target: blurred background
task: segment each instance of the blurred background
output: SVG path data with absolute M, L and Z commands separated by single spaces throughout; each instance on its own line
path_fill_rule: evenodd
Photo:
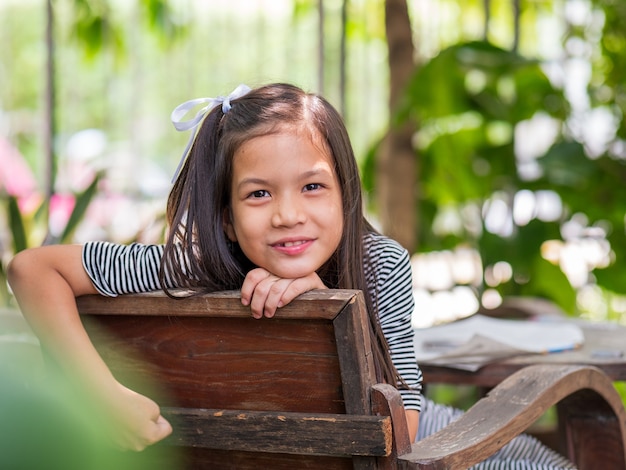
M 6 265 L 16 251 L 46 243 L 78 243 L 90 240 L 161 242 L 164 232 L 164 209 L 173 174 L 188 136 L 175 131 L 169 119 L 172 108 L 190 98 L 226 95 L 241 82 L 253 86 L 276 81 L 290 82 L 327 97 L 344 116 L 362 172 L 369 217 L 381 231 L 398 240 L 413 254 L 417 328 L 497 308 L 505 298 L 521 296 L 548 299 L 570 315 L 626 323 L 626 144 L 626 29 L 626 2 L 615 0 L 0 0 L 0 305 L 15 306 L 5 280 Z

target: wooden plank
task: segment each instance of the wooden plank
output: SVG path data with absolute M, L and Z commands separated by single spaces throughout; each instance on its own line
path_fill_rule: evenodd
M 267 469 L 276 470 L 357 470 L 353 460 L 354 458 L 375 460 L 375 458 L 359 457 L 337 457 L 312 455 L 280 454 L 261 452 L 252 452 L 198 448 L 189 447 L 185 449 L 185 453 L 175 466 L 162 466 L 160 460 L 156 459 L 153 466 L 143 467 L 150 470 L 263 470 Z M 164 446 L 160 448 L 177 449 L 172 446 Z
M 362 293 L 358 292 L 337 316 L 334 321 L 335 335 L 340 366 L 347 413 L 356 414 L 368 413 L 370 409 L 370 387 L 377 382 L 374 362 L 371 350 L 369 320 Z
M 175 299 L 169 297 L 160 291 L 124 295 L 112 298 L 95 295 L 81 296 L 77 298 L 77 304 L 81 314 L 97 315 L 101 314 L 165 316 L 191 316 L 250 317 L 250 309 L 241 304 L 239 291 L 225 291 Z M 318 318 L 333 319 L 336 315 L 347 303 L 351 301 L 357 291 L 351 290 L 316 290 L 298 296 L 297 302 L 293 302 L 278 310 L 276 317 L 281 318 Z M 176 295 L 185 296 L 188 291 L 182 290 L 175 290 Z
M 274 412 L 253 412 L 245 410 L 229 410 L 174 408 L 166 408 L 161 411 L 174 425 L 175 433 L 166 440 L 168 444 L 215 449 L 312 455 L 343 456 L 361 455 L 374 456 L 385 456 L 390 454 L 392 436 L 391 419 L 386 416 L 378 416 L 335 414 Z
M 164 406 L 187 406 L 197 408 L 218 408 L 340 413 L 345 412 L 339 363 L 332 322 L 326 320 L 286 319 L 275 318 L 270 321 L 260 321 L 249 317 L 166 317 L 162 316 L 97 315 L 84 319 L 86 328 L 100 354 L 120 381 L 131 388 L 151 396 Z
M 399 391 L 394 387 L 388 384 L 375 384 L 371 390 L 372 411 L 374 415 L 390 416 L 393 431 L 391 447 L 391 452 L 388 456 L 378 459 L 378 467 L 382 470 L 396 470 L 397 456 L 410 453 L 412 449 L 408 431 L 408 427 L 403 402 Z

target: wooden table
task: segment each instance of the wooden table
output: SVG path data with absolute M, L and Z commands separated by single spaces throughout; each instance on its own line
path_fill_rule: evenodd
M 442 384 L 476 386 L 480 396 L 518 370 L 526 366 L 539 363 L 592 365 L 602 369 L 613 381 L 626 381 L 626 328 L 617 324 L 582 322 L 577 322 L 584 333 L 584 344 L 576 350 L 547 354 L 532 354 L 513 357 L 496 361 L 483 366 L 476 371 L 469 371 L 429 364 L 427 360 L 419 363 L 424 375 L 424 384 Z M 557 419 L 552 427 L 532 429 L 526 431 L 563 455 L 570 455 L 571 449 L 576 448 L 575 429 L 584 429 L 602 442 L 615 444 L 619 447 L 621 436 L 611 430 L 607 424 L 612 418 L 605 410 L 604 403 L 593 394 L 587 394 L 584 398 L 558 403 L 556 407 Z M 597 458 L 604 462 L 600 468 L 619 468 L 620 464 L 611 466 L 607 464 L 607 455 L 603 454 Z M 596 468 L 597 461 L 589 468 Z M 593 419 L 588 419 L 588 415 L 593 415 Z
M 615 381 L 626 381 L 626 327 L 610 323 L 580 322 L 584 337 L 584 344 L 577 350 L 547 354 L 533 354 L 515 357 L 487 364 L 475 372 L 460 370 L 446 367 L 429 365 L 428 361 L 420 362 L 420 367 L 423 371 L 425 383 L 439 383 L 473 385 L 483 387 L 493 387 L 514 372 L 528 365 L 540 363 L 561 364 L 580 364 L 596 366 L 602 370 Z

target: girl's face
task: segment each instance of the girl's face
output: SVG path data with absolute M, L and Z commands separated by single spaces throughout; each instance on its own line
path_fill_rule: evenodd
M 322 266 L 331 256 L 338 247 L 343 231 L 343 213 L 341 193 L 332 157 L 320 139 L 313 140 L 308 132 L 287 130 L 278 133 L 252 138 L 239 147 L 234 155 L 230 214 L 225 217 L 225 231 L 231 241 L 236 241 L 249 260 L 280 278 L 298 278 L 312 273 Z

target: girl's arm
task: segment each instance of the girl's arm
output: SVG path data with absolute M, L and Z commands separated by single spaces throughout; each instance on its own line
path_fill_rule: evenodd
M 108 412 L 104 415 L 111 417 L 112 439 L 122 448 L 140 450 L 162 439 L 171 433 L 171 426 L 160 414 L 159 408 L 153 401 L 126 388 L 115 379 L 95 349 L 82 325 L 76 306 L 75 296 L 97 293 L 82 264 L 82 247 L 77 245 L 53 245 L 27 250 L 17 254 L 8 266 L 8 280 L 23 313 L 47 354 L 58 364 L 62 372 L 85 391 L 92 400 Z
M 415 442 L 417 435 L 419 424 L 419 412 L 416 410 L 405 410 L 410 440 L 410 442 Z

